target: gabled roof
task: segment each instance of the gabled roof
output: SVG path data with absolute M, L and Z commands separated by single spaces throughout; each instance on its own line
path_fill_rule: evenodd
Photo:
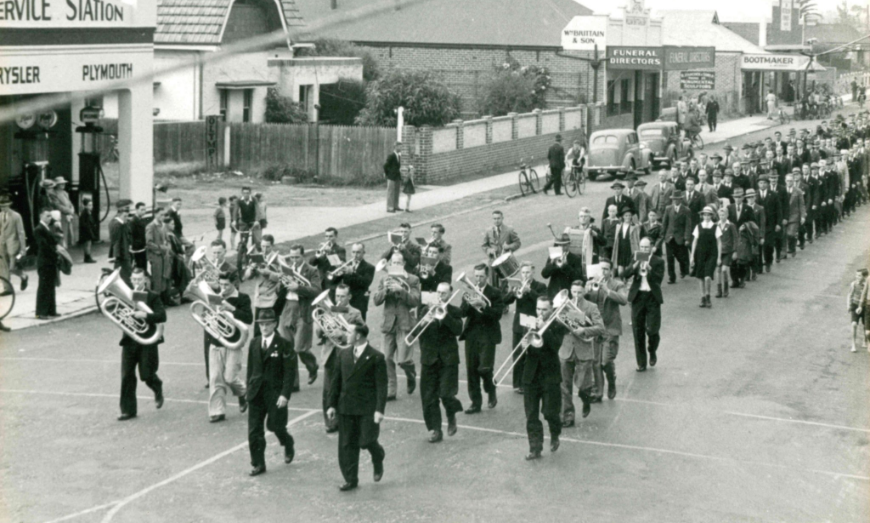
M 722 25 L 746 40 L 756 45 L 759 45 L 760 31 L 760 23 L 746 22 L 723 22 Z
M 592 11 L 572 0 L 430 0 L 405 3 L 405 0 L 395 0 L 398 7 L 330 27 L 306 37 L 312 39 L 321 37 L 338 38 L 355 42 L 380 43 L 440 44 L 472 46 L 525 47 L 561 47 L 561 31 L 574 16 L 592 14 Z M 302 17 L 309 23 L 315 23 L 325 18 L 378 3 L 383 0 L 336 0 L 339 8 L 332 11 L 329 0 L 306 0 L 298 4 Z
M 186 44 L 219 45 L 224 25 L 234 0 L 157 0 L 157 28 L 155 34 L 155 44 Z M 280 3 L 286 27 L 300 26 L 305 25 L 294 0 L 272 0 Z
M 655 12 L 663 18 L 662 29 L 662 35 L 663 45 L 674 46 L 714 46 L 717 52 L 738 52 L 756 54 L 766 54 L 763 49 L 736 34 L 719 23 L 717 13 L 711 10 L 664 10 Z
M 838 23 L 830 24 L 821 24 L 807 25 L 806 34 L 806 38 L 817 38 L 819 44 L 845 44 L 859 39 L 863 36 L 854 27 L 848 24 L 842 24 Z

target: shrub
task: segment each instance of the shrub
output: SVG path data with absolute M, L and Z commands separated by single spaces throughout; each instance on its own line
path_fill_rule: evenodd
M 321 109 L 319 115 L 320 120 L 340 125 L 353 125 L 357 116 L 366 104 L 366 86 L 361 82 L 342 78 L 337 84 L 321 85 L 320 100 Z
M 443 84 L 436 80 L 430 72 L 412 72 L 393 69 L 384 74 L 377 80 L 368 84 L 366 92 L 366 105 L 355 120 L 358 125 L 395 126 L 397 121 L 396 109 L 401 106 L 405 108 L 405 122 L 410 125 L 419 126 L 427 125 L 434 126 L 442 126 L 457 118 L 460 113 L 460 103 L 459 96 L 452 92 Z
M 478 102 L 478 108 L 481 113 L 496 116 L 501 116 L 511 112 L 528 112 L 534 109 L 544 109 L 546 105 L 546 94 L 552 87 L 552 81 L 549 72 L 546 68 L 534 65 L 528 66 L 522 66 L 509 55 L 505 62 L 495 68 L 492 76 L 482 88 L 482 93 Z
M 269 123 L 304 123 L 308 121 L 308 114 L 299 104 L 295 102 L 289 97 L 281 96 L 275 88 L 268 88 L 267 93 L 266 102 L 265 121 Z

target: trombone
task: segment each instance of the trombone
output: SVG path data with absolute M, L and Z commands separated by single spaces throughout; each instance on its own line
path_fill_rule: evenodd
M 447 306 L 462 290 L 456 290 L 446 301 L 430 308 L 427 312 L 409 332 L 405 338 L 406 345 L 410 346 L 417 342 L 419 338 L 432 323 L 436 320 L 443 320 L 447 314 Z
M 491 302 L 473 283 L 467 276 L 465 272 L 463 272 L 456 278 L 456 283 L 464 285 L 467 289 L 463 295 L 463 299 L 467 302 L 479 312 L 483 312 L 484 308 L 491 307 Z

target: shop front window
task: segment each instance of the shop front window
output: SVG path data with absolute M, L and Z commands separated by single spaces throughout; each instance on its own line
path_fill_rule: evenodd
M 616 100 L 616 91 L 615 93 L 616 82 L 612 80 L 607 82 L 607 116 L 613 116 L 618 114 L 618 106 Z
M 620 83 L 621 91 L 621 103 L 620 112 L 621 114 L 630 113 L 632 109 L 631 105 L 631 101 L 629 99 L 630 79 L 622 79 Z

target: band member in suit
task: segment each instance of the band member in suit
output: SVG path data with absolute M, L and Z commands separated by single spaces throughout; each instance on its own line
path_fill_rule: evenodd
M 628 297 L 632 310 L 632 324 L 638 373 L 647 370 L 647 352 L 649 356 L 649 366 L 655 366 L 657 362 L 657 352 L 660 343 L 661 309 L 663 298 L 660 285 L 664 278 L 665 268 L 665 262 L 650 252 L 650 245 L 648 239 L 642 239 L 640 245 L 640 252 L 650 253 L 649 261 L 641 262 L 637 261 L 629 267 L 625 275 L 626 281 L 631 281 Z
M 26 252 L 26 237 L 23 220 L 20 214 L 11 209 L 12 201 L 8 194 L 0 194 L 0 276 L 11 282 L 11 274 L 17 275 L 21 281 L 21 291 L 26 290 L 28 283 L 28 278 L 17 264 L 19 256 Z M 0 288 L 0 295 L 7 295 L 11 293 L 11 289 Z M 0 322 L 0 329 L 3 329 L 2 322 Z
M 758 195 L 756 200 L 757 204 L 764 208 L 766 221 L 765 228 L 763 229 L 764 239 L 763 259 L 766 271 L 770 272 L 771 265 L 774 260 L 775 242 L 776 238 L 782 231 L 781 222 L 780 199 L 778 195 L 769 189 L 769 178 L 765 176 L 759 179 L 759 188 Z
M 562 290 L 570 289 L 571 283 L 576 280 L 581 280 L 585 281 L 585 272 L 583 268 L 581 259 L 569 251 L 570 237 L 564 233 L 561 237 L 554 239 L 554 247 L 562 247 L 562 253 L 560 257 L 555 259 L 548 257 L 542 272 L 542 277 L 549 280 L 547 287 L 547 294 L 551 299 Z
M 322 289 L 319 272 L 304 260 L 304 246 L 296 244 L 290 247 L 287 264 L 305 280 L 294 278 L 286 288 L 285 302 L 279 322 L 279 333 L 286 339 L 294 339 L 294 348 L 300 360 L 305 366 L 309 374 L 308 385 L 313 384 L 317 378 L 318 366 L 316 358 L 311 352 L 312 344 L 312 326 L 311 303 L 313 299 L 319 295 Z M 294 385 L 294 392 L 299 387 L 298 368 L 297 375 Z
M 578 280 L 572 283 L 570 298 L 586 318 L 583 326 L 572 329 L 565 328 L 558 352 L 561 371 L 561 423 L 564 428 L 574 426 L 575 414 L 572 396 L 575 383 L 583 405 L 582 412 L 583 419 L 589 415 L 595 391 L 595 370 L 601 365 L 600 352 L 596 351 L 596 338 L 605 333 L 603 321 L 597 306 L 584 298 L 584 283 Z
M 393 213 L 399 210 L 399 192 L 401 180 L 401 167 L 402 163 L 401 154 L 401 142 L 397 142 L 392 153 L 389 154 L 383 167 L 384 175 L 387 181 L 387 213 Z
M 291 393 L 298 363 L 293 348 L 293 341 L 282 338 L 276 331 L 278 323 L 274 310 L 265 308 L 257 320 L 260 326 L 260 334 L 252 340 L 249 349 L 247 368 L 247 402 L 249 406 L 248 417 L 248 438 L 252 469 L 248 475 L 256 476 L 266 472 L 265 455 L 266 443 L 264 427 L 275 434 L 284 449 L 284 461 L 288 464 L 292 462 L 295 454 L 294 440 L 287 430 L 288 417 L 287 406 Z
M 384 450 L 378 441 L 380 424 L 384 417 L 387 394 L 387 366 L 383 355 L 367 342 L 369 330 L 365 324 L 355 324 L 351 340 L 353 347 L 341 350 L 330 388 L 328 418 L 334 418 L 338 414 L 339 438 L 338 451 L 339 463 L 345 482 L 339 490 L 348 491 L 358 487 L 359 449 L 367 449 L 371 455 L 374 471 L 374 482 L 380 481 L 383 475 Z
M 416 388 L 416 373 L 413 357 L 413 346 L 408 346 L 405 342 L 406 335 L 412 329 L 414 322 L 411 313 L 420 303 L 421 298 L 420 281 L 418 277 L 403 271 L 406 262 L 401 253 L 395 252 L 390 260 L 388 271 L 394 271 L 379 281 L 378 289 L 374 295 L 374 302 L 376 306 L 384 305 L 384 317 L 381 330 L 384 340 L 388 379 L 388 387 L 387 400 L 395 400 L 397 393 L 397 381 L 396 368 L 397 364 L 404 371 L 407 381 L 407 391 L 410 396 Z
M 162 336 L 153 345 L 143 345 L 139 343 L 125 333 L 119 344 L 122 348 L 120 409 L 121 413 L 117 420 L 124 421 L 137 417 L 137 405 L 136 392 L 137 384 L 136 371 L 137 365 L 140 379 L 154 392 L 156 408 L 160 409 L 164 402 L 162 382 L 157 374 L 159 363 L 158 345 L 163 342 Z M 144 270 L 138 267 L 131 272 L 132 290 L 136 292 L 143 292 L 148 295 L 144 301 L 151 312 L 137 310 L 131 314 L 136 319 L 144 322 L 152 327 L 166 321 L 166 313 L 160 296 L 148 289 L 148 282 Z
M 516 252 L 521 246 L 521 241 L 518 235 L 512 227 L 508 226 L 503 223 L 504 219 L 503 213 L 499 210 L 492 211 L 493 226 L 485 231 L 481 247 L 488 258 L 488 264 L 491 268 L 492 262 L 497 258 L 506 252 Z M 501 281 L 497 270 L 490 270 L 490 277 L 489 284 L 499 288 Z
M 337 243 L 338 231 L 333 227 L 329 227 L 324 232 L 325 241 L 317 250 L 311 264 L 318 269 L 324 290 L 328 288 L 331 292 L 331 297 L 334 298 L 334 289 L 337 284 L 334 279 L 328 279 L 328 274 L 347 260 L 346 249 Z M 334 265 L 327 259 L 331 255 L 337 255 L 341 263 Z
M 449 281 L 438 283 L 437 290 L 440 306 L 446 311 L 443 319 L 434 318 L 429 326 L 420 336 L 421 362 L 421 395 L 424 421 L 429 432 L 429 442 L 434 443 L 443 440 L 441 412 L 439 402 L 444 406 L 448 422 L 448 436 L 454 435 L 457 429 L 455 414 L 462 411 L 461 402 L 455 397 L 458 393 L 459 360 L 459 350 L 457 338 L 462 332 L 462 315 L 460 309 L 448 303 L 453 291 L 452 284 Z M 421 310 L 420 318 L 424 318 L 430 309 Z
M 405 261 L 405 271 L 412 274 L 415 274 L 420 262 L 422 254 L 421 246 L 415 242 L 411 241 L 410 235 L 412 226 L 408 223 L 401 223 L 399 229 L 401 236 L 401 242 L 396 245 L 392 245 L 380 258 L 386 260 L 391 260 L 394 253 L 400 253 Z
M 787 220 L 787 228 L 786 232 L 787 240 L 787 254 L 791 254 L 793 258 L 796 254 L 796 250 L 800 228 L 803 227 L 806 220 L 806 209 L 804 201 L 804 195 L 800 188 L 796 186 L 794 174 L 789 174 L 785 176 L 786 186 L 786 191 L 788 198 L 788 211 L 785 215 Z
M 370 292 L 369 290 L 373 281 L 375 272 L 374 266 L 369 263 L 364 259 L 365 255 L 365 246 L 361 243 L 356 243 L 351 246 L 351 255 L 354 263 L 349 267 L 339 270 L 333 277 L 337 285 L 343 283 L 349 287 L 351 292 L 350 305 L 360 311 L 361 316 L 365 321 L 367 314 Z
M 523 394 L 522 382 L 525 360 L 525 355 L 517 348 L 527 329 L 520 324 L 521 315 L 525 315 L 531 318 L 537 317 L 536 305 L 538 296 L 547 296 L 547 288 L 545 284 L 534 279 L 534 265 L 527 261 L 522 263 L 520 270 L 521 283 L 510 289 L 505 295 L 504 303 L 506 308 L 515 301 L 516 305 L 512 328 L 513 337 L 511 347 L 515 349 L 511 355 L 515 363 L 512 376 L 513 389 L 517 393 Z
M 557 451 L 560 445 L 559 437 L 562 427 L 560 416 L 562 398 L 560 384 L 562 378 L 558 355 L 566 329 L 560 322 L 554 320 L 547 330 L 541 334 L 541 347 L 536 347 L 530 343 L 527 337 L 523 343 L 528 343 L 526 351 L 526 363 L 523 376 L 524 396 L 524 408 L 527 421 L 526 426 L 530 450 L 524 459 L 529 460 L 540 459 L 543 448 L 544 431 L 538 414 L 542 413 L 549 426 L 551 446 L 551 452 Z M 547 321 L 554 312 L 552 302 L 547 296 L 540 296 L 536 302 L 537 323 L 539 328 Z
M 159 207 L 154 210 L 154 218 L 145 228 L 145 245 L 147 258 L 151 268 L 151 289 L 163 298 L 165 303 L 171 303 L 173 254 L 168 234 L 168 224 L 171 219 L 167 217 L 164 208 Z
M 433 245 L 439 248 L 441 253 L 441 259 L 445 264 L 450 265 L 452 257 L 452 246 L 443 239 L 443 235 L 445 234 L 446 230 L 442 224 L 434 224 L 430 226 L 430 238 L 427 243 L 427 247 Z
M 130 251 L 132 240 L 129 221 L 129 212 L 132 202 L 127 199 L 121 199 L 116 204 L 117 211 L 115 216 L 109 224 L 110 245 L 109 258 L 114 260 L 113 267 L 116 269 L 121 268 L 121 278 L 130 286 L 130 276 L 133 265 L 132 255 Z
M 658 216 L 663 216 L 666 209 L 671 203 L 670 196 L 674 189 L 668 178 L 669 174 L 667 170 L 663 169 L 658 172 L 659 182 L 651 187 L 650 191 L 649 200 L 650 210 L 655 210 Z
M 688 273 L 690 268 L 689 264 L 688 249 L 691 241 L 692 223 L 690 212 L 682 202 L 683 194 L 676 190 L 671 197 L 673 205 L 668 207 L 665 213 L 662 224 L 664 232 L 664 240 L 667 248 L 668 284 L 676 283 L 676 274 L 675 259 L 680 267 L 680 275 L 684 278 Z
M 563 232 L 563 236 L 567 234 L 570 241 L 568 251 L 579 257 L 583 268 L 597 262 L 599 254 L 599 249 L 603 246 L 605 241 L 600 229 L 592 224 L 593 220 L 589 207 L 582 207 L 578 214 L 579 226 L 575 228 L 571 227 L 566 227 Z M 533 302 L 530 311 L 534 311 L 535 304 Z
M 264 259 L 264 263 L 258 264 L 251 263 L 245 270 L 244 281 L 256 277 L 253 301 L 253 315 L 255 320 L 266 310 L 272 310 L 278 318 L 283 308 L 285 300 L 284 294 L 281 284 L 282 273 L 277 261 L 269 266 L 268 260 L 277 253 L 274 248 L 274 237 L 270 234 L 264 234 L 260 242 L 260 251 Z M 260 323 L 255 322 L 254 336 L 259 335 Z
M 335 419 L 330 420 L 326 414 L 328 408 L 329 390 L 338 360 L 338 350 L 333 339 L 320 329 L 319 325 L 315 323 L 315 337 L 321 347 L 321 358 L 324 370 L 324 381 L 322 397 L 324 420 L 327 434 L 338 431 L 338 425 Z M 360 311 L 350 306 L 350 288 L 344 284 L 339 284 L 335 289 L 335 304 L 332 312 L 340 316 L 350 325 L 364 322 Z M 348 338 L 351 333 L 347 333 Z
M 449 283 L 452 282 L 453 268 L 448 264 L 441 260 L 441 253 L 438 246 L 433 245 L 429 245 L 426 249 L 418 272 L 421 286 L 421 291 L 426 292 L 436 292 L 439 284 L 445 282 Z
M 600 402 L 604 391 L 604 376 L 607 380 L 607 395 L 610 400 L 616 397 L 615 359 L 619 350 L 619 339 L 622 333 L 622 320 L 620 312 L 620 306 L 627 305 L 628 288 L 622 279 L 614 277 L 612 271 L 612 262 L 604 258 L 600 263 L 602 274 L 599 281 L 590 280 L 586 282 L 584 294 L 585 299 L 595 304 L 602 317 L 605 331 L 596 339 L 595 359 L 599 366 L 594 368 L 595 386 L 592 396 L 592 403 Z
M 40 211 L 38 224 L 34 231 L 35 242 L 37 250 L 37 263 L 38 283 L 36 299 L 36 309 L 35 314 L 37 319 L 50 319 L 58 316 L 56 308 L 56 289 L 58 278 L 58 239 L 52 230 L 53 220 L 50 207 L 43 207 Z
M 248 407 L 245 398 L 245 384 L 239 376 L 243 357 L 242 348 L 229 349 L 209 335 L 210 342 L 209 361 L 210 372 L 209 381 L 210 392 L 208 409 L 210 422 L 219 422 L 225 420 L 227 390 L 239 398 L 240 413 L 244 413 Z M 249 326 L 253 320 L 250 297 L 246 294 L 239 292 L 236 285 L 235 273 L 221 273 L 219 277 L 220 291 L 223 301 L 217 308 L 218 311 L 227 311 L 238 321 Z
M 459 339 L 465 342 L 465 349 L 468 393 L 472 404 L 464 413 L 471 414 L 480 413 L 482 404 L 481 381 L 484 390 L 488 395 L 488 408 L 495 408 L 497 404 L 497 395 L 493 377 L 495 348 L 503 340 L 499 321 L 504 309 L 502 294 L 498 289 L 486 283 L 488 266 L 479 263 L 474 269 L 473 281 L 477 292 L 468 291 L 463 297 L 461 305 L 462 316 L 466 318 L 464 329 Z M 480 294 L 484 295 L 489 304 L 479 297 Z
M 613 196 L 607 198 L 602 215 L 602 224 L 607 217 L 607 210 L 610 205 L 616 205 L 617 209 L 617 215 L 621 216 L 626 209 L 630 209 L 636 215 L 636 211 L 633 200 L 628 196 L 623 194 L 624 185 L 622 182 L 616 181 L 611 186 L 614 192 Z

